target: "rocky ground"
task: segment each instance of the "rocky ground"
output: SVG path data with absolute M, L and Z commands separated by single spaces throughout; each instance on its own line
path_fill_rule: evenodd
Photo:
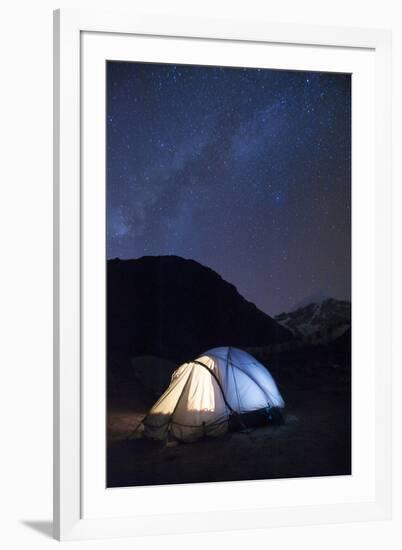
M 279 386 L 286 403 L 284 425 L 277 427 L 269 426 L 243 432 L 230 433 L 220 439 L 207 439 L 192 443 L 181 443 L 174 441 L 159 443 L 150 441 L 142 437 L 141 420 L 155 400 L 155 396 L 143 388 L 138 379 L 127 384 L 108 398 L 108 435 L 107 482 L 109 487 L 162 484 L 205 482 L 335 475 L 346 475 L 351 473 L 350 420 L 350 370 L 347 359 L 349 355 L 341 354 L 325 349 L 311 349 L 293 355 L 276 357 L 269 361 L 269 368 Z

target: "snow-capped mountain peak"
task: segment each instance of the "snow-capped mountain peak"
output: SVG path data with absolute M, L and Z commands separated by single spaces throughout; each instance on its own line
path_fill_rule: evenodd
M 305 337 L 313 335 L 318 332 L 326 331 L 337 328 L 347 330 L 351 324 L 351 306 L 350 302 L 331 298 L 328 298 L 321 301 L 314 302 L 289 312 L 284 312 L 275 316 L 275 320 L 293 333 L 296 337 Z

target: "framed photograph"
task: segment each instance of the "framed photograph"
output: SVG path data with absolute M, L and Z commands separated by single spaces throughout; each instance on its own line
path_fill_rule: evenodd
M 65 10 L 54 12 L 55 182 L 55 423 L 54 526 L 58 540 L 384 519 L 391 515 L 391 311 L 390 32 L 377 30 L 280 25 L 259 21 L 145 17 L 141 15 Z

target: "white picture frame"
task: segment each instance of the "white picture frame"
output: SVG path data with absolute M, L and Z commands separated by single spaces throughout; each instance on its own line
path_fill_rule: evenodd
M 185 532 L 355 521 L 389 518 L 391 513 L 391 283 L 391 91 L 390 81 L 391 37 L 389 31 L 273 24 L 263 21 L 218 20 L 213 18 L 159 17 L 97 11 L 59 10 L 54 15 L 54 221 L 55 262 L 54 355 L 54 534 L 60 540 Z M 103 131 L 105 111 L 99 86 L 102 82 L 102 67 L 106 58 L 131 59 L 134 46 L 137 60 L 177 60 L 179 48 L 187 62 L 201 62 L 207 55 L 223 64 L 261 66 L 325 70 L 346 70 L 356 75 L 353 85 L 352 109 L 356 114 L 353 129 L 353 236 L 353 449 L 356 456 L 355 471 L 348 479 L 322 480 L 318 479 L 276 480 L 268 486 L 277 504 L 264 506 L 265 482 L 212 484 L 107 490 L 102 484 L 104 432 L 104 405 L 94 406 L 104 394 L 105 381 L 98 366 L 104 360 L 102 302 L 95 312 L 94 299 L 104 294 L 104 236 L 104 192 Z M 201 502 L 199 509 L 178 509 L 173 513 L 148 504 L 150 491 L 164 504 L 169 499 L 170 511 L 183 495 Z M 217 507 L 210 507 L 204 497 L 206 492 L 216 495 Z M 261 56 L 262 47 L 269 47 L 272 56 L 266 63 Z M 237 494 L 246 505 L 230 506 Z M 162 40 L 170 41 L 160 58 Z M 185 42 L 194 46 L 184 49 L 179 47 Z

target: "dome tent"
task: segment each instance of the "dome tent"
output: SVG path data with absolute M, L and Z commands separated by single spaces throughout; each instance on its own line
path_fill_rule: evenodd
M 226 433 L 230 426 L 242 427 L 250 414 L 257 413 L 267 424 L 278 409 L 284 407 L 284 402 L 272 377 L 266 368 L 247 352 L 231 347 L 222 347 L 209 350 L 197 359 L 181 365 L 173 374 L 169 386 L 152 408 L 144 420 L 144 433 L 147 438 L 162 440 L 166 438 L 169 431 L 176 438 L 183 441 L 192 441 L 205 436 L 217 437 Z

